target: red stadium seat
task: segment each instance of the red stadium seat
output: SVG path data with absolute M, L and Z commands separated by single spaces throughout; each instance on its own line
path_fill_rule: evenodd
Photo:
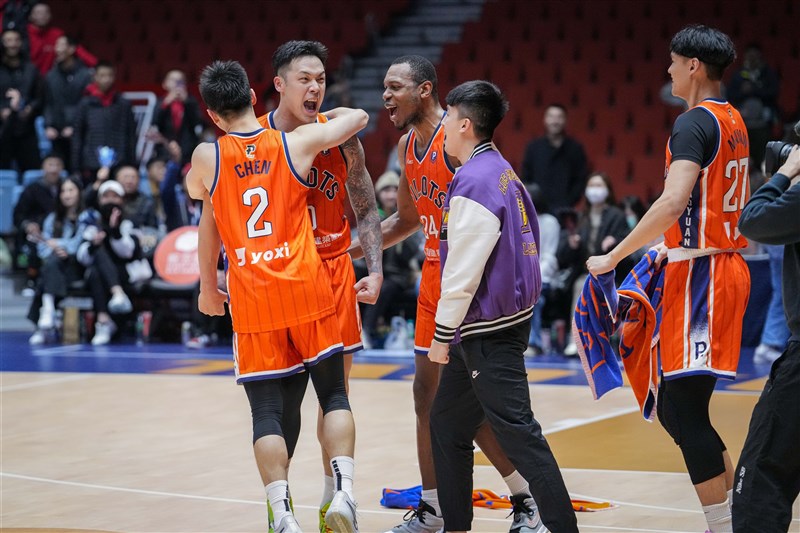
M 590 158 L 590 168 L 596 172 L 604 172 L 609 175 L 614 185 L 628 178 L 630 171 L 630 162 L 625 157 L 617 157 L 599 156 Z

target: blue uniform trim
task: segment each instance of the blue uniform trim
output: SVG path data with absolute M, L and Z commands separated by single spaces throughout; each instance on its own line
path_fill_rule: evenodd
M 260 133 L 266 129 L 264 128 L 258 128 L 258 129 L 251 132 L 246 133 L 236 132 L 230 132 L 227 134 L 235 137 L 246 138 L 252 137 Z
M 311 188 L 311 187 L 307 180 L 301 176 L 299 174 L 294 167 L 288 148 L 285 132 L 280 132 L 282 140 L 284 154 L 291 172 L 296 179 L 300 182 L 300 184 L 307 188 Z
M 220 165 L 220 153 L 219 142 L 217 139 L 214 143 L 215 147 L 215 172 L 214 177 L 211 188 L 209 192 L 209 196 L 213 196 L 218 182 L 219 177 Z

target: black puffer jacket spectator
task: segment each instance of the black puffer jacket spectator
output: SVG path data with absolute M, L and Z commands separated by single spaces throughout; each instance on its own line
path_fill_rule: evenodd
M 102 165 L 98 157 L 98 147 L 107 146 L 115 151 L 115 163 L 135 164 L 135 145 L 136 141 L 135 122 L 131 104 L 117 92 L 113 88 L 115 76 L 113 67 L 106 63 L 99 63 L 96 69 L 93 82 L 86 87 L 85 94 L 78 105 L 72 149 L 71 162 L 74 170 L 82 173 L 88 182 L 93 181 L 96 172 Z
M 74 45 L 70 45 L 73 53 L 56 63 L 46 76 L 45 102 L 44 113 L 46 128 L 54 128 L 60 132 L 69 127 L 73 127 L 76 120 L 78 105 L 82 98 L 86 87 L 92 82 L 92 76 L 88 67 L 78 59 L 74 57 Z

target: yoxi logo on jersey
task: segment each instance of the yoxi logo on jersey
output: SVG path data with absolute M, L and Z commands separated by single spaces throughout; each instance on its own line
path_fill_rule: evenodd
M 269 262 L 275 259 L 282 258 L 288 258 L 290 255 L 290 250 L 288 242 L 284 242 L 282 246 L 270 250 L 262 251 L 252 251 L 248 253 L 246 248 L 239 248 L 235 249 L 237 260 L 237 265 L 241 267 L 247 264 L 254 265 L 260 262 Z
M 443 208 L 447 192 L 446 189 L 442 189 L 436 182 L 423 175 L 421 179 L 421 189 L 415 177 L 411 182 L 411 189 L 410 191 L 416 203 L 420 198 L 425 197 L 433 201 L 437 208 Z

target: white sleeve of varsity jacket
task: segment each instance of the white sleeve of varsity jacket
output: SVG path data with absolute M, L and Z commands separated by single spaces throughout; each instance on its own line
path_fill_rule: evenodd
M 451 199 L 447 227 L 447 257 L 442 274 L 441 296 L 437 307 L 435 341 L 449 343 L 454 337 L 456 329 L 462 324 L 479 285 L 487 262 L 500 236 L 500 221 L 494 214 L 481 204 L 468 198 L 458 196 Z

